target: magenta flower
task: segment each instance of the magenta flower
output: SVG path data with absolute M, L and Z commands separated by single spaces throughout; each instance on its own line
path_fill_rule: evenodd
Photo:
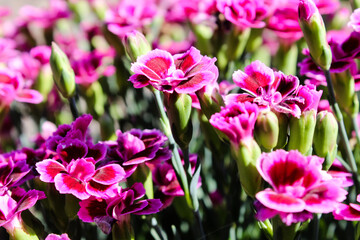
M 123 37 L 126 33 L 131 31 L 140 29 L 151 22 L 155 16 L 156 12 L 156 6 L 154 1 L 138 0 L 140 1 L 124 0 L 125 1 L 120 1 L 116 7 L 109 8 L 107 12 L 106 11 L 105 22 L 109 30 L 114 34 Z
M 73 54 L 71 60 L 70 58 L 72 68 L 73 68 L 75 75 L 75 79 L 76 83 L 81 85 L 88 86 L 92 83 L 96 81 L 102 76 L 111 76 L 115 71 L 115 67 L 109 64 L 115 53 L 111 47 L 108 51 L 104 52 L 98 51 L 100 50 L 95 50 L 90 52 L 86 52 L 79 50 L 74 54 Z
M 337 179 L 332 179 L 330 175 L 321 170 L 323 159 L 316 156 L 303 156 L 298 151 L 294 151 L 287 152 L 283 150 L 279 150 L 269 153 L 263 153 L 257 162 L 257 169 L 264 180 L 270 184 L 272 188 L 268 188 L 256 194 L 257 201 L 256 206 L 258 211 L 256 217 L 261 221 L 271 218 L 278 215 L 287 226 L 300 221 L 305 221 L 312 218 L 312 213 L 328 213 L 334 211 L 340 202 L 346 199 L 347 191 L 342 188 Z
M 339 204 L 335 210 L 333 211 L 333 215 L 336 220 L 356 221 L 360 221 L 360 206 L 359 204 L 349 203 L 349 205 L 343 204 Z M 360 195 L 357 196 L 357 201 L 360 202 Z
M 110 197 L 113 193 L 113 189 L 116 188 L 117 184 L 125 178 L 125 172 L 121 166 L 117 164 L 109 164 L 99 168 L 95 168 L 95 161 L 91 158 L 81 158 L 72 161 L 66 166 L 54 160 L 50 159 L 44 160 L 36 164 L 36 168 L 40 175 L 40 180 L 50 183 L 55 183 L 55 187 L 61 194 L 72 194 L 76 197 L 82 200 L 89 198 L 91 196 L 102 198 Z
M 17 228 L 22 227 L 21 212 L 26 210 L 30 208 L 35 205 L 37 201 L 46 198 L 44 193 L 40 191 L 36 190 L 30 190 L 27 192 L 21 188 L 14 188 L 11 193 L 5 194 L 0 196 L 0 226 L 6 228 L 8 232 L 13 232 Z
M 349 24 L 348 22 L 348 26 L 353 28 L 355 32 L 360 32 L 360 9 L 355 9 L 353 13 L 351 14 Z
M 14 100 L 20 102 L 30 103 L 37 104 L 42 102 L 43 98 L 41 94 L 36 90 L 28 89 L 25 85 L 24 80 L 20 74 L 14 72 L 9 69 L 0 69 L 0 108 L 5 106 L 6 107 L 10 106 L 10 105 Z
M 297 77 L 291 75 L 287 76 L 281 72 L 275 72 L 264 64 L 259 61 L 254 61 L 244 69 L 244 72 L 240 70 L 234 72 L 233 77 L 235 84 L 241 88 L 246 93 L 238 94 L 230 94 L 224 99 L 227 103 L 235 101 L 238 102 L 250 101 L 258 104 L 260 108 L 269 108 L 277 112 L 288 113 L 296 117 L 300 117 L 301 110 L 298 104 L 304 104 L 306 100 L 300 96 L 296 96 L 296 92 L 299 86 L 299 81 Z
M 71 240 L 66 233 L 60 235 L 54 234 L 50 234 L 44 239 L 47 240 Z
M 253 137 L 253 132 L 256 120 L 259 113 L 259 109 L 257 105 L 248 102 L 242 103 L 234 102 L 229 104 L 222 108 L 220 112 L 212 115 L 209 121 L 212 126 L 221 131 L 228 137 L 231 142 L 237 145 L 243 140 Z
M 67 5 L 66 1 L 60 0 L 52 0 L 50 1 L 49 2 L 49 7 L 45 9 L 46 8 L 43 9 L 29 5 L 25 6 L 20 9 L 20 13 L 27 21 L 32 22 L 33 22 L 44 28 L 48 28 L 53 27 L 58 20 L 63 18 L 67 18 L 69 17 L 71 13 L 67 6 Z
M 346 168 L 342 165 L 340 161 L 335 158 L 333 163 L 329 169 L 328 172 L 328 174 L 330 174 L 332 178 L 337 179 L 338 179 L 342 187 L 349 187 L 353 185 L 353 183 L 352 174 L 346 170 Z
M 227 21 L 229 21 L 235 25 L 238 29 L 243 30 L 249 28 L 261 28 L 265 26 L 265 22 L 263 21 L 267 15 L 267 9 L 265 4 L 263 0 L 256 1 L 248 0 L 239 1 L 233 0 L 217 0 L 217 7 L 220 13 L 222 13 Z
M 94 222 L 98 224 L 102 231 L 108 234 L 111 232 L 111 225 L 116 221 L 120 221 L 125 218 L 129 216 L 129 214 L 142 215 L 146 215 L 155 213 L 159 212 L 162 205 L 159 199 L 152 199 L 140 200 L 145 194 L 145 189 L 141 183 L 135 183 L 132 187 L 124 189 L 119 188 L 115 195 L 110 198 L 103 199 L 99 199 L 94 197 L 84 200 L 80 202 L 80 208 L 78 215 L 81 220 L 85 222 Z
M 156 89 L 166 92 L 171 93 L 175 91 L 178 93 L 192 93 L 217 80 L 218 74 L 218 70 L 215 64 L 216 58 L 211 58 L 201 55 L 199 50 L 193 47 L 191 47 L 188 51 L 182 54 L 177 54 L 173 56 L 169 53 L 165 51 L 157 49 L 152 51 L 145 55 L 139 57 L 136 62 L 132 64 L 131 70 L 135 73 L 129 80 L 133 83 L 135 88 L 139 88 L 144 87 L 150 84 Z
M 133 129 L 122 134 L 121 130 L 116 132 L 118 137 L 116 142 L 107 142 L 108 148 L 106 163 L 115 163 L 119 164 L 124 167 L 126 173 L 126 177 L 129 177 L 136 169 L 139 164 L 146 163 L 155 163 L 167 160 L 171 158 L 171 154 L 170 150 L 166 147 L 164 147 L 167 137 L 162 133 L 158 130 L 147 130 Z

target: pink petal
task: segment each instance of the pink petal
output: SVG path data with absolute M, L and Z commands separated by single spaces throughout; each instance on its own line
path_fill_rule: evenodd
M 86 199 L 90 196 L 86 191 L 85 184 L 84 184 L 77 179 L 72 177 L 67 174 L 58 174 L 55 178 L 54 180 L 56 189 L 61 193 L 64 194 L 72 194 L 76 197 L 82 200 Z
M 107 198 L 112 197 L 115 195 L 115 191 L 114 191 L 117 187 L 117 185 L 115 184 L 110 185 L 106 185 L 90 180 L 86 185 L 86 191 L 91 195 L 100 198 Z
M 183 54 L 178 54 L 174 55 L 175 62 L 176 68 L 181 70 L 184 72 L 186 72 L 193 67 L 200 61 L 202 57 L 200 53 L 200 51 L 193 47 L 191 47 L 188 51 Z
M 48 159 L 49 160 L 44 160 L 40 162 L 36 163 L 36 169 L 40 174 L 40 180 L 46 182 L 50 182 L 50 183 L 54 182 L 54 179 L 56 175 L 62 172 L 66 172 L 66 171 L 65 167 L 61 164 L 54 160 Z
M 35 205 L 35 204 L 37 201 L 38 200 L 46 198 L 45 194 L 43 192 L 36 190 L 29 190 L 18 203 L 18 205 L 16 211 L 18 213 L 30 208 Z
M 79 203 L 80 207 L 78 214 L 79 219 L 80 219 L 85 222 L 93 222 L 96 217 L 106 216 L 106 212 L 107 204 L 105 200 L 98 200 L 92 197 L 92 198 L 85 200 L 84 200 Z
M 295 198 L 288 195 L 274 192 L 271 190 L 267 190 L 256 193 L 256 198 L 265 206 L 271 209 L 273 209 L 279 211 L 290 213 L 300 212 L 304 210 L 305 206 L 305 202 L 300 199 Z
M 120 165 L 116 164 L 110 164 L 96 170 L 94 175 L 92 178 L 92 180 L 98 182 L 98 183 L 107 184 L 107 185 L 117 183 L 124 179 L 125 175 L 125 171 L 124 170 Z
M 208 84 L 212 82 L 215 76 L 214 73 L 213 73 L 209 71 L 204 71 L 206 72 L 201 72 L 193 76 L 193 77 L 186 81 L 182 81 L 177 87 L 176 85 L 175 91 L 179 93 L 191 93 L 195 92 L 203 87 Z
M 130 82 L 132 82 L 135 88 L 141 88 L 146 86 L 149 85 L 149 80 L 146 76 L 139 74 L 136 74 L 132 75 L 129 79 Z
M 335 219 L 338 220 L 356 221 L 360 221 L 360 212 L 357 210 L 347 205 L 343 204 L 339 204 L 337 207 L 337 208 L 333 213 Z
M 23 102 L 35 104 L 41 103 L 43 101 L 43 97 L 38 91 L 30 89 L 23 89 L 20 91 L 18 91 L 15 97 L 16 100 L 20 102 Z
M 91 177 L 95 172 L 95 164 L 90 161 L 85 160 L 87 159 L 82 158 L 75 161 L 73 161 L 69 164 L 68 169 L 68 173 L 73 177 L 80 180 L 85 181 L 91 178 Z M 91 160 L 91 159 L 92 158 L 88 159 Z

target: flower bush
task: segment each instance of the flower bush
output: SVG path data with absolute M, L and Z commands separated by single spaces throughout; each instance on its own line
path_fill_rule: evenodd
M 360 202 L 359 166 L 360 162 L 359 103 L 358 97 L 360 73 L 359 1 L 327 0 L 193 0 L 189 1 L 71 0 L 49 0 L 46 6 L 24 5 L 18 12 L 0 6 L 0 240 L 35 240 L 186 239 L 355 239 L 359 238 Z

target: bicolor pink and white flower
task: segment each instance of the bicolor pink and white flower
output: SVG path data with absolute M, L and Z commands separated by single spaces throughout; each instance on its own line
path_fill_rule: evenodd
M 81 159 L 72 160 L 68 165 L 64 165 L 52 159 L 46 159 L 36 164 L 36 168 L 40 175 L 40 181 L 51 183 L 55 183 L 55 188 L 62 194 L 71 194 L 82 200 L 89 198 L 91 196 L 102 198 L 106 198 L 111 196 L 115 193 L 113 191 L 117 186 L 117 184 L 125 178 L 125 171 L 119 164 L 109 164 L 102 167 L 96 168 L 94 159 L 90 158 L 79 158 Z
M 197 91 L 203 87 L 217 80 L 218 76 L 218 70 L 215 64 L 216 58 L 211 58 L 201 55 L 199 50 L 193 47 L 191 47 L 187 52 L 180 54 L 172 55 L 166 51 L 157 49 L 152 51 L 145 55 L 139 57 L 136 62 L 132 64 L 131 69 L 135 74 L 131 76 L 129 80 L 133 83 L 135 88 L 141 88 L 150 85 L 154 87 L 155 89 L 169 93 L 175 92 L 180 93 L 192 93 Z
M 259 113 L 259 109 L 257 105 L 249 102 L 242 103 L 240 102 L 233 102 L 223 107 L 222 107 L 221 111 L 212 115 L 209 121 L 211 125 L 225 134 L 233 144 L 238 145 L 240 141 L 248 139 L 253 137 L 253 132 L 256 120 Z
M 277 214 L 286 225 L 310 219 L 312 219 L 313 213 L 329 213 L 335 210 L 339 204 L 346 199 L 347 191 L 343 189 L 338 179 L 333 179 L 329 174 L 322 170 L 323 159 L 316 156 L 304 156 L 299 152 L 295 150 L 287 152 L 284 150 L 277 150 L 270 153 L 263 153 L 257 162 L 257 169 L 265 181 L 269 183 L 272 188 L 268 188 L 256 194 L 257 201 L 255 205 L 257 209 L 256 217 L 261 221 L 275 217 Z

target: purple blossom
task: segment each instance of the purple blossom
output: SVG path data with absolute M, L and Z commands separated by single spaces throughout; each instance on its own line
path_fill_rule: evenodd
M 110 197 L 113 193 L 114 188 L 116 188 L 117 184 L 125 178 L 125 172 L 121 166 L 117 164 L 109 164 L 102 167 L 96 168 L 94 159 L 90 158 L 78 158 L 80 159 L 72 160 L 68 165 L 64 165 L 54 160 L 50 159 L 44 160 L 36 164 L 37 170 L 40 174 L 40 180 L 50 183 L 55 183 L 55 188 L 62 194 L 72 194 L 76 197 L 82 200 L 89 198 L 91 196 L 102 198 Z
M 312 213 L 328 213 L 334 211 L 340 202 L 346 198 L 347 191 L 342 188 L 337 179 L 333 179 L 329 174 L 321 170 L 323 159 L 316 156 L 304 156 L 297 151 L 290 151 L 279 150 L 269 153 L 263 153 L 257 162 L 257 169 L 265 181 L 269 183 L 272 188 L 268 188 L 256 194 L 256 198 L 258 201 L 255 206 L 258 210 L 256 216 L 260 221 L 279 215 L 283 222 L 287 225 L 298 222 L 307 220 L 312 218 Z
M 211 58 L 201 55 L 199 50 L 193 47 L 192 47 L 186 52 L 181 54 L 177 54 L 173 56 L 169 53 L 165 51 L 157 49 L 152 51 L 145 55 L 139 57 L 136 62 L 132 64 L 131 69 L 135 74 L 128 79 L 133 83 L 135 88 L 141 88 L 150 84 L 156 89 L 166 92 L 171 93 L 175 91 L 178 93 L 192 93 L 217 80 L 218 74 L 218 70 L 215 64 L 216 58 Z
M 265 26 L 265 22 L 263 21 L 267 15 L 267 9 L 265 4 L 263 0 L 256 1 L 248 0 L 241 1 L 231 0 L 217 0 L 217 7 L 220 13 L 222 13 L 227 21 L 229 21 L 235 25 L 239 30 L 244 30 L 248 28 L 261 28 Z
M 249 102 L 242 103 L 240 102 L 233 102 L 223 107 L 222 107 L 221 111 L 212 115 L 209 121 L 211 125 L 225 134 L 233 144 L 238 145 L 242 141 L 253 137 L 253 132 L 256 120 L 259 113 L 259 109 L 257 105 Z
M 159 199 L 152 199 L 140 200 L 145 194 L 145 189 L 141 183 L 135 183 L 132 187 L 124 189 L 120 188 L 115 192 L 115 195 L 110 198 L 102 199 L 92 197 L 86 200 L 80 201 L 80 208 L 78 215 L 81 220 L 85 222 L 97 222 L 95 223 L 104 222 L 100 226 L 102 231 L 103 231 L 107 234 L 109 234 L 111 230 L 111 225 L 116 221 L 120 221 L 129 216 L 129 214 L 141 215 L 145 215 L 157 213 L 160 209 L 162 205 Z
M 171 158 L 171 154 L 170 150 L 166 147 L 163 146 L 167 140 L 166 136 L 158 130 L 147 130 L 133 129 L 122 134 L 122 131 L 117 131 L 117 142 L 107 142 L 108 148 L 106 163 L 115 163 L 119 164 L 124 167 L 126 173 L 126 177 L 130 176 L 136 169 L 139 164 L 146 163 L 155 163 L 167 160 Z

